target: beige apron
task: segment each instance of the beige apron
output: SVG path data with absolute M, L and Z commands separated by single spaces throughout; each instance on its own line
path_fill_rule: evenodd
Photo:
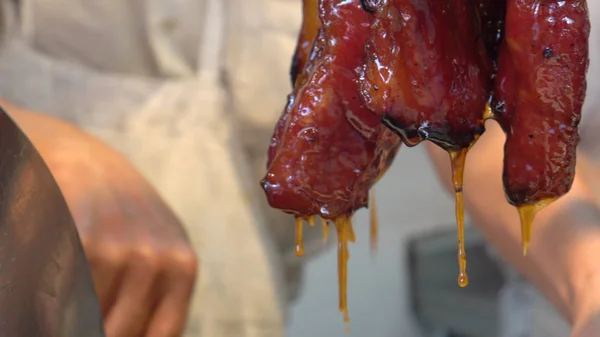
M 13 16 L 9 7 L 4 7 L 5 30 L 16 34 L 4 48 L 0 56 L 0 96 L 19 105 L 69 120 L 103 140 L 128 157 L 159 191 L 184 222 L 201 260 L 201 274 L 197 284 L 186 336 L 277 337 L 284 335 L 285 306 L 296 294 L 300 280 L 300 259 L 291 256 L 292 229 L 289 217 L 267 210 L 257 179 L 264 173 L 265 153 L 273 125 L 284 104 L 289 85 L 287 70 L 301 13 L 298 0 L 33 0 L 20 4 L 20 25 L 10 25 Z M 307 247 L 317 252 L 322 246 L 319 239 Z

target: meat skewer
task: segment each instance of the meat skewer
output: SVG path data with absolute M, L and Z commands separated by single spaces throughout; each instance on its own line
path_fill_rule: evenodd
M 362 96 L 368 108 L 375 112 L 389 128 L 401 136 L 406 145 L 414 146 L 425 140 L 430 141 L 449 152 L 453 166 L 453 180 L 456 197 L 456 211 L 459 249 L 458 256 L 460 269 L 458 282 L 462 287 L 468 284 L 464 246 L 464 213 L 462 204 L 463 174 L 467 151 L 484 131 L 483 118 L 492 84 L 492 65 L 483 43 L 481 27 L 473 17 L 474 9 L 467 0 L 392 0 L 370 1 L 365 0 L 365 4 L 376 16 L 366 49 L 367 59 L 360 82 Z
M 297 237 L 301 237 L 303 219 L 310 219 L 314 214 L 334 223 L 338 236 L 338 261 L 340 300 L 340 310 L 348 323 L 346 291 L 348 243 L 355 240 L 350 218 L 357 209 L 367 206 L 370 189 L 392 163 L 400 144 L 399 137 L 382 125 L 379 118 L 368 110 L 362 103 L 356 83 L 359 77 L 364 58 L 364 48 L 373 16 L 362 8 L 359 0 L 319 0 L 321 29 L 302 74 L 297 79 L 285 111 L 277 125 L 269 151 L 268 172 L 262 183 L 271 206 L 295 215 L 297 219 Z
M 500 50 L 498 76 L 493 99 L 494 117 L 502 126 L 507 135 L 505 146 L 503 181 L 507 200 L 519 209 L 522 229 L 523 253 L 526 254 L 531 234 L 531 226 L 536 212 L 565 194 L 570 190 L 575 175 L 576 148 L 579 142 L 578 126 L 581 118 L 581 112 L 586 90 L 586 75 L 588 64 L 588 42 L 590 27 L 587 6 L 585 0 L 554 1 L 508 0 L 505 37 Z

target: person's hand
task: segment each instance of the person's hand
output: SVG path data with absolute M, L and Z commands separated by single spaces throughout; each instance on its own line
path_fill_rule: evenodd
M 184 231 L 177 218 L 144 178 L 122 157 L 100 141 L 82 132 L 73 126 L 59 120 L 8 106 L 9 113 L 20 125 L 30 138 L 49 167 L 64 195 L 76 223 L 92 272 L 95 288 L 100 301 L 108 337 L 163 337 L 180 336 L 184 327 L 197 269 L 197 260 Z

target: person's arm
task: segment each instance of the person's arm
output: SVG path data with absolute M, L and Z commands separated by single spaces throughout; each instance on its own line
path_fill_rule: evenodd
M 570 193 L 538 213 L 534 223 L 532 240 L 527 257 L 522 257 L 520 228 L 518 213 L 505 199 L 502 184 L 502 168 L 504 135 L 495 122 L 488 122 L 486 132 L 468 154 L 465 174 L 464 193 L 466 210 L 488 241 L 499 251 L 502 256 L 543 292 L 570 323 L 579 323 L 596 314 L 600 306 L 600 215 L 582 178 L 578 173 Z M 448 154 L 429 144 L 430 155 L 437 170 L 446 187 L 451 191 L 450 168 Z
M 67 122 L 51 116 L 21 108 L 1 100 L 0 104 L 30 139 L 46 163 L 61 190 L 73 217 L 89 263 L 104 320 L 107 337 L 145 336 L 149 337 L 180 336 L 185 327 L 198 269 L 198 259 L 179 219 L 151 185 L 126 158 L 100 140 Z

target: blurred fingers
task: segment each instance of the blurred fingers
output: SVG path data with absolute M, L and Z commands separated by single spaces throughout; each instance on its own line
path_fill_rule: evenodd
M 152 317 L 147 331 L 145 337 L 172 337 L 181 336 L 185 326 L 190 302 L 193 292 L 198 269 L 198 261 L 194 252 L 190 249 L 179 248 L 169 253 L 166 257 L 166 269 L 160 282 L 163 295 Z
M 100 302 L 102 315 L 106 318 L 117 297 L 118 285 L 121 281 L 125 272 L 128 252 L 121 246 L 117 244 L 105 242 L 101 243 L 96 242 L 91 239 L 83 238 L 82 240 L 87 259 L 89 263 L 96 293 Z
M 142 245 L 134 248 L 129 259 L 127 271 L 119 288 L 116 301 L 105 321 L 105 325 L 107 337 L 136 337 L 141 336 L 146 329 L 152 311 L 158 300 L 158 293 L 153 291 L 153 287 L 163 265 L 159 255 L 152 246 Z

